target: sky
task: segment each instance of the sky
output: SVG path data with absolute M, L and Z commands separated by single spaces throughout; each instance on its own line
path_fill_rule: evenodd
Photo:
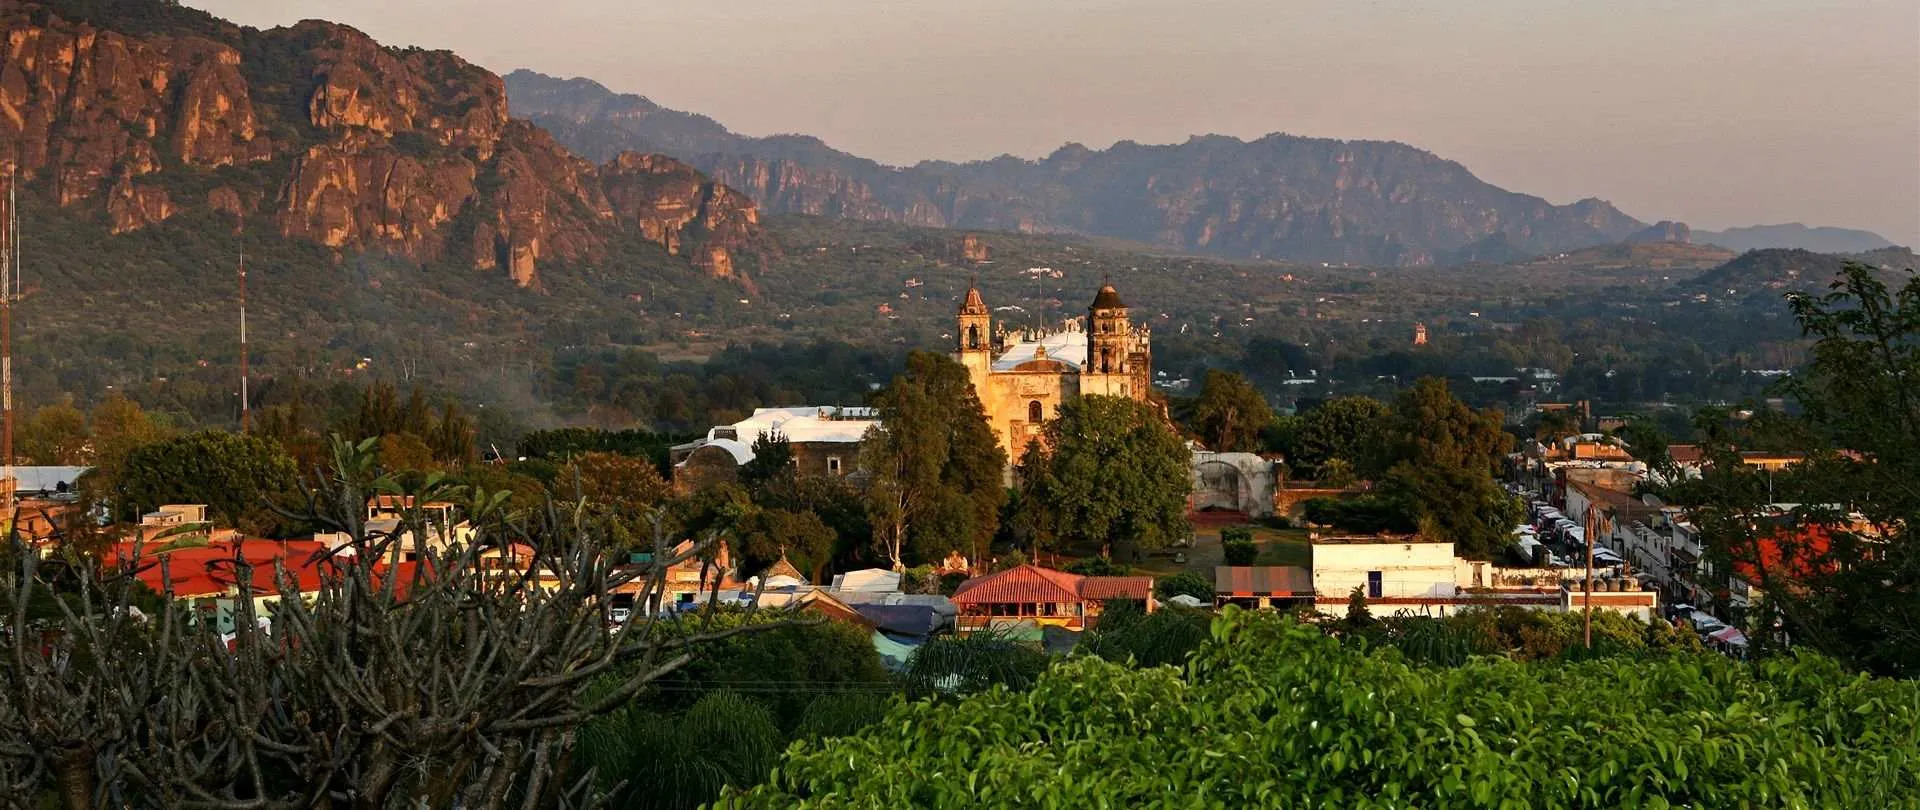
M 1209 132 L 1252 139 L 1268 133 L 1406 142 L 1462 163 L 1485 181 L 1561 203 L 1597 196 L 1646 221 L 1678 219 L 1700 229 L 1794 221 L 1870 229 L 1904 245 L 1920 246 L 1920 2 L 1911 0 L 672 0 L 330 0 L 185 0 L 235 22 L 264 27 L 316 16 L 355 26 L 387 44 L 449 49 L 499 73 L 522 67 L 560 76 L 584 76 L 673 108 L 703 113 L 744 134 L 806 133 L 849 152 L 890 163 L 1042 156 L 1070 141 L 1101 149 L 1119 140 L 1166 144 Z

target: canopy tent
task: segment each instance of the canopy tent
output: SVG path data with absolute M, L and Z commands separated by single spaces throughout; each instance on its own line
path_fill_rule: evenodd
M 1711 631 L 1726 627 L 1724 623 L 1711 615 L 1699 610 L 1695 610 L 1688 615 L 1688 619 L 1699 629 Z
M 1748 640 L 1739 629 L 1731 627 L 1725 627 L 1709 634 L 1709 638 L 1715 641 L 1735 646 L 1747 646 Z
M 1198 608 L 1205 604 L 1202 600 L 1187 594 L 1179 594 L 1167 600 L 1169 604 L 1177 605 L 1190 608 Z

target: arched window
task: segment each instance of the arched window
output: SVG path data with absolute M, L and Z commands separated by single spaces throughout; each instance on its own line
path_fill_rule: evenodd
M 1100 354 L 1101 357 L 1100 368 L 1101 373 L 1110 373 L 1112 370 L 1112 349 L 1109 347 L 1102 347 Z
M 1028 405 L 1028 416 L 1027 421 L 1031 424 L 1038 424 L 1042 422 L 1044 417 L 1044 412 L 1042 403 L 1038 400 L 1031 400 Z
M 980 332 L 978 324 L 968 326 L 968 335 L 967 348 L 972 349 L 976 349 L 980 348 Z

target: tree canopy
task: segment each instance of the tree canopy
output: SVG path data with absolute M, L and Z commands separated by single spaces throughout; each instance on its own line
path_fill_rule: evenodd
M 1292 438 L 1294 443 L 1289 454 L 1289 462 L 1296 470 L 1317 475 L 1332 460 L 1343 460 L 1354 467 L 1360 465 L 1382 427 L 1389 409 L 1386 404 L 1368 397 L 1350 396 L 1331 399 L 1305 414 Z
M 1050 669 L 1027 691 L 991 690 L 956 702 L 908 703 L 857 735 L 791 748 L 768 784 L 743 794 L 735 806 L 746 808 L 933 807 L 1553 807 L 1905 807 L 1920 776 L 1920 755 L 1909 742 L 1920 732 L 1920 685 L 1848 675 L 1830 660 L 1801 655 L 1751 665 L 1715 655 L 1657 654 L 1526 662 L 1478 656 L 1455 666 L 1416 665 L 1398 650 L 1347 644 L 1284 616 L 1228 609 L 1212 621 L 1209 637 L 1186 666 L 1137 669 L 1085 656 Z
M 1207 447 L 1219 452 L 1256 452 L 1261 449 L 1262 431 L 1273 422 L 1273 413 L 1263 396 L 1240 374 L 1211 368 L 1205 377 L 1202 390 L 1194 406 L 1193 423 L 1196 432 Z
M 997 528 L 999 509 L 1006 496 L 1003 480 L 1007 463 L 963 366 L 940 354 L 918 351 L 909 355 L 905 370 L 874 398 L 885 428 L 876 430 L 861 444 L 860 470 L 869 477 L 866 503 L 876 542 L 898 571 L 911 560 L 935 560 L 956 549 L 980 559 Z
M 1036 531 L 1064 545 L 1107 550 L 1122 558 L 1171 543 L 1186 532 L 1185 516 L 1190 485 L 1191 454 L 1153 406 L 1120 397 L 1084 396 L 1063 405 L 1057 418 L 1045 427 L 1045 450 L 1028 455 L 1022 470 L 1022 503 L 1034 506 L 1024 519 L 1045 525 Z

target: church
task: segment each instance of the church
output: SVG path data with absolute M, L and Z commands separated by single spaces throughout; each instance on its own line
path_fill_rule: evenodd
M 1102 285 L 1092 302 L 1084 326 L 1074 318 L 1057 328 L 1009 330 L 993 326 L 991 313 L 976 287 L 970 287 L 958 312 L 957 347 L 953 357 L 965 367 L 987 417 L 1010 461 L 1017 462 L 1029 443 L 1040 437 L 1044 423 L 1056 417 L 1063 402 L 1080 395 L 1109 395 L 1147 401 L 1151 390 L 1151 361 L 1149 328 L 1131 324 L 1126 306 L 1113 286 Z

